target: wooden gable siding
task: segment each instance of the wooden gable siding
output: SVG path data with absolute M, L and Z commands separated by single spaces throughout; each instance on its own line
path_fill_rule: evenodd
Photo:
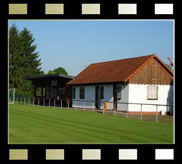
M 128 82 L 134 84 L 166 84 L 164 85 L 172 84 L 173 80 L 173 76 L 171 74 L 157 59 L 153 58 L 150 60 L 140 69 L 130 78 Z

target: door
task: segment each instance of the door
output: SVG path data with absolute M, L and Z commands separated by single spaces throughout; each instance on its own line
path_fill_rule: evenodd
M 95 105 L 96 109 L 100 109 L 100 88 L 101 87 L 97 86 L 95 88 Z
M 117 110 L 117 85 L 114 84 L 113 87 L 113 110 Z
M 97 86 L 96 87 L 96 94 L 95 98 L 96 96 L 95 103 L 96 109 L 100 109 L 101 103 L 101 95 L 100 97 L 101 91 L 101 87 Z

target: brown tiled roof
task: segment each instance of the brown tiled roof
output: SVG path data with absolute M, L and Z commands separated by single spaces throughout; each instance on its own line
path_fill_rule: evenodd
M 95 83 L 104 83 L 121 82 L 125 82 L 141 67 L 149 60 L 154 57 L 158 58 L 160 60 L 155 54 L 151 55 L 132 58 L 123 59 L 119 60 L 110 61 L 106 62 L 96 63 L 90 65 L 79 74 L 76 77 L 76 78 L 69 82 L 68 85 L 88 84 Z

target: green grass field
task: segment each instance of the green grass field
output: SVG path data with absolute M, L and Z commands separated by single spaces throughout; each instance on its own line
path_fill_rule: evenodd
M 103 143 L 110 144 L 119 143 L 123 144 L 128 143 L 168 143 L 173 144 L 173 125 L 165 123 L 131 119 L 127 118 L 123 118 L 116 116 L 107 115 L 99 113 L 88 111 L 82 111 L 70 109 L 51 108 L 47 107 L 39 106 L 32 106 L 15 104 L 9 106 L 9 143 L 12 144 L 54 144 L 95 144 Z

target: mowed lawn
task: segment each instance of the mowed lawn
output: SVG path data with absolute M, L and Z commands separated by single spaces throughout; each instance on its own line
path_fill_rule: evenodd
M 54 108 L 50 107 L 21 105 L 17 104 L 12 104 L 14 105 L 9 105 L 9 143 L 12 144 L 44 144 L 87 144 L 100 144 L 112 144 L 119 143 L 123 144 L 132 143 L 173 143 L 173 126 L 172 124 L 139 120 L 123 118 L 116 116 L 109 115 L 88 111 L 82 111 L 70 109 L 66 109 Z

